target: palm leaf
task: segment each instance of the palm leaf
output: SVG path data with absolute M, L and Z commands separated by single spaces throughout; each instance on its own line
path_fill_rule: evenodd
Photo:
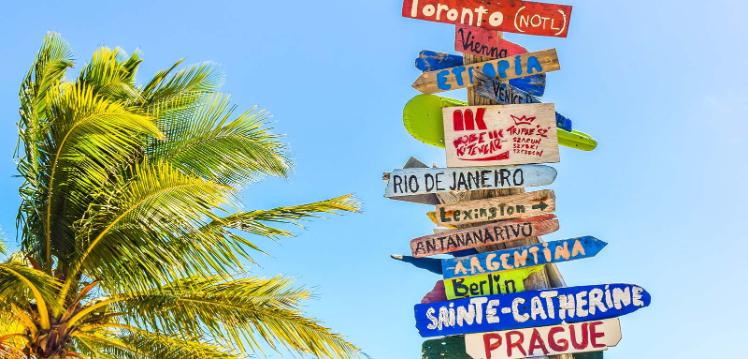
M 238 346 L 243 352 L 248 347 L 257 351 L 261 350 L 260 340 L 273 348 L 280 346 L 299 352 L 327 358 L 347 358 L 356 356 L 357 348 L 340 336 L 313 320 L 303 316 L 299 310 L 299 304 L 310 296 L 307 291 L 292 287 L 289 280 L 283 278 L 261 279 L 249 278 L 230 280 L 215 278 L 193 278 L 175 282 L 168 286 L 148 291 L 116 296 L 97 305 L 102 307 L 110 305 L 127 314 L 125 319 L 137 325 L 173 332 L 198 333 L 206 330 L 209 337 Z
M 193 237 L 195 243 L 185 248 L 173 244 L 204 226 L 214 210 L 231 199 L 233 195 L 233 188 L 185 174 L 166 163 L 150 163 L 146 162 L 133 168 L 130 173 L 116 177 L 111 187 L 103 187 L 94 195 L 96 204 L 90 208 L 85 218 L 77 223 L 79 244 L 82 253 L 68 276 L 64 292 L 68 291 L 80 268 L 92 278 L 101 278 L 101 286 L 109 289 L 120 288 L 145 288 L 177 276 L 185 266 L 191 265 L 192 258 L 188 255 L 196 249 L 211 247 L 207 243 L 215 238 Z M 224 259 L 231 262 L 234 258 Z
M 196 174 L 204 178 L 230 184 L 241 184 L 252 180 L 261 174 L 285 176 L 290 165 L 285 155 L 285 146 L 279 141 L 279 137 L 271 133 L 266 125 L 267 113 L 256 108 L 234 117 L 235 107 L 231 106 L 227 95 L 215 95 L 202 98 L 198 108 L 187 118 L 182 119 L 179 125 L 173 125 L 168 128 L 166 141 L 155 142 L 151 150 L 154 158 L 167 161 L 182 169 Z
M 126 53 L 120 48 L 111 49 L 107 47 L 101 47 L 94 52 L 91 60 L 81 71 L 78 78 L 78 83 L 86 85 L 93 89 L 94 94 L 104 97 L 110 101 L 123 103 L 136 102 L 140 100 L 140 92 L 135 86 L 135 76 L 142 59 L 137 51 L 128 57 Z
M 76 248 L 73 240 L 72 224 L 79 219 L 90 204 L 90 193 L 99 188 L 111 178 L 113 172 L 127 165 L 142 149 L 142 135 L 162 136 L 152 118 L 132 113 L 120 104 L 112 102 L 94 94 L 94 90 L 90 86 L 78 84 L 68 86 L 59 94 L 53 96 L 50 108 L 51 117 L 55 118 L 47 140 L 42 148 L 45 154 L 44 163 L 49 172 L 45 180 L 46 184 L 45 233 L 45 250 L 43 263 L 49 265 L 53 247 L 56 250 L 54 254 L 64 263 L 70 262 Z
M 16 156 L 18 160 L 18 171 L 23 180 L 19 190 L 21 201 L 17 218 L 17 224 L 20 230 L 23 247 L 32 249 L 31 252 L 35 254 L 43 253 L 44 237 L 43 217 L 42 213 L 45 205 L 44 187 L 41 179 L 44 168 L 41 159 L 43 152 L 41 148 L 49 127 L 49 119 L 46 113 L 47 101 L 51 89 L 56 89 L 67 69 L 73 66 L 71 51 L 68 45 L 58 33 L 48 33 L 45 37 L 42 45 L 31 68 L 22 83 L 19 94 L 20 104 L 20 118 L 18 122 L 19 134 L 19 141 L 16 151 Z M 43 258 L 36 258 L 40 263 Z

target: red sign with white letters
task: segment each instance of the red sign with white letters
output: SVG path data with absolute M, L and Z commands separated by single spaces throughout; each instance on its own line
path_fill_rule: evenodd
M 534 35 L 561 37 L 567 37 L 572 7 L 565 5 L 558 5 L 524 1 L 496 1 L 474 0 L 404 0 L 402 14 L 405 17 L 464 26 L 480 27 L 488 30 L 501 31 Z

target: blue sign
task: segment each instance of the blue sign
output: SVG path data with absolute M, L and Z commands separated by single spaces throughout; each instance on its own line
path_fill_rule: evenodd
M 432 71 L 455 67 L 459 66 L 463 66 L 463 56 L 425 50 L 420 52 L 419 56 L 415 61 L 415 66 L 422 71 Z M 526 77 L 509 80 L 511 86 L 535 96 L 542 96 L 544 93 L 546 82 L 545 74 L 539 74 Z
M 456 300 L 415 305 L 414 310 L 417 328 L 422 337 L 446 336 L 497 331 L 608 319 L 622 316 L 648 306 L 651 300 L 650 294 L 639 286 L 628 284 L 606 284 L 598 285 L 563 288 L 489 296 L 465 298 Z
M 522 268 L 551 263 L 563 262 L 586 258 L 593 257 L 608 244 L 592 236 L 581 237 L 549 242 L 491 252 L 487 252 L 468 256 L 441 260 L 443 278 L 447 279 Z

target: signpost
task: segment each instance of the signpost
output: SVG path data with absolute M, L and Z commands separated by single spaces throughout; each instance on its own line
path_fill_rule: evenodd
M 508 105 L 453 107 L 443 109 L 444 134 L 448 167 L 470 167 L 476 165 L 503 165 L 535 163 L 560 162 L 555 121 L 555 110 L 553 104 L 523 104 L 521 105 Z
M 474 64 L 454 67 L 440 70 L 430 71 L 422 73 L 412 86 L 420 92 L 429 94 L 457 89 L 471 86 L 475 80 L 474 73 L 479 72 L 491 78 L 497 78 L 503 80 L 509 80 L 559 70 L 560 66 L 555 49 L 551 49 L 538 52 L 529 53 L 504 59 L 496 59 Z
M 550 214 L 541 216 L 495 222 L 489 224 L 452 231 L 443 232 L 414 239 L 409 242 L 413 257 L 422 257 L 496 245 L 508 242 L 542 235 L 554 232 L 559 229 L 559 222 L 555 215 Z
M 404 0 L 402 11 L 404 17 L 465 26 L 480 27 L 489 30 L 558 37 L 566 37 L 572 9 L 571 6 L 547 4 L 527 1 L 494 1 L 490 2 L 477 0 Z
M 593 257 L 608 244 L 594 237 L 586 236 L 582 237 L 542 243 L 490 252 L 485 252 L 474 255 L 445 259 L 441 260 L 442 274 L 445 279 L 511 270 L 552 263 L 558 263 Z
M 443 169 L 437 168 L 423 168 L 395 169 L 389 174 L 385 197 L 390 198 L 435 193 L 457 191 L 470 191 L 484 189 L 519 187 L 527 186 L 532 187 L 549 185 L 555 180 L 556 171 L 553 167 L 538 165 L 521 165 L 523 166 L 500 167 L 450 168 Z
M 472 224 L 507 219 L 531 217 L 555 212 L 555 193 L 551 190 L 541 190 L 537 191 L 472 201 L 465 201 L 450 205 L 438 205 L 436 211 L 436 219 L 438 224 L 443 226 Z
M 423 72 L 412 86 L 424 94 L 408 101 L 402 114 L 405 127 L 416 140 L 445 149 L 448 168 L 431 168 L 411 157 L 404 169 L 385 174 L 385 197 L 419 203 L 437 204 L 436 211 L 427 214 L 440 227 L 435 234 L 413 239 L 410 244 L 412 256 L 392 255 L 396 259 L 444 276 L 414 309 L 417 328 L 422 337 L 448 336 L 422 343 L 422 359 L 483 359 L 545 357 L 552 359 L 602 358 L 602 351 L 617 345 L 621 338 L 618 317 L 648 306 L 651 299 L 648 292 L 636 285 L 619 284 L 567 287 L 555 264 L 594 256 L 607 244 L 591 236 L 544 242 L 537 236 L 558 230 L 554 191 L 544 190 L 526 193 L 524 187 L 548 185 L 555 180 L 555 169 L 535 164 L 559 162 L 559 145 L 586 151 L 594 150 L 598 143 L 588 134 L 573 129 L 571 120 L 556 112 L 553 104 L 542 104 L 538 97 L 545 92 L 545 73 L 561 69 L 554 49 L 530 53 L 523 47 L 503 39 L 501 31 L 547 36 L 564 37 L 568 34 L 571 6 L 524 1 L 464 0 L 404 0 L 402 14 L 406 17 L 455 25 L 455 49 L 464 56 L 422 50 L 415 64 Z M 428 94 L 467 88 L 467 102 Z M 425 258 L 450 253 L 455 257 Z
M 455 51 L 463 53 L 470 53 L 475 55 L 496 58 L 505 58 L 511 56 L 527 53 L 528 51 L 523 47 L 504 39 L 495 31 L 491 31 L 480 28 L 463 26 L 456 26 L 455 31 Z
M 426 50 L 419 52 L 419 56 L 415 61 L 415 67 L 424 72 L 445 69 L 458 66 L 462 66 L 464 60 L 463 56 Z M 509 81 L 511 86 L 535 96 L 543 96 L 546 84 L 546 78 L 545 74 L 539 74 L 520 78 L 516 78 Z M 527 53 L 526 49 L 523 53 Z
M 403 112 L 403 121 L 406 129 L 413 137 L 424 143 L 441 148 L 445 148 L 443 122 L 443 109 L 447 107 L 466 106 L 467 103 L 449 98 L 432 95 L 417 95 L 410 100 L 406 105 Z M 565 124 L 557 122 L 557 135 L 559 144 L 568 147 L 585 151 L 593 151 L 597 146 L 597 141 L 588 134 L 576 130 L 572 131 L 567 131 L 559 128 Z
M 621 339 L 620 321 L 616 319 L 603 320 L 569 324 L 562 324 L 535 328 L 531 328 L 476 334 L 465 335 L 465 349 L 468 355 L 474 359 L 506 359 L 542 356 L 556 354 L 594 352 L 617 346 Z M 456 347 L 452 343 L 449 347 Z
M 523 292 L 525 289 L 524 282 L 530 275 L 544 269 L 541 267 L 531 267 L 497 273 L 481 274 L 477 275 L 457 278 L 446 279 L 443 281 L 445 288 L 446 296 L 448 300 L 470 297 L 482 296 Z
M 464 60 L 462 56 L 449 54 L 442 52 L 423 50 L 416 59 L 416 68 L 422 71 L 435 71 L 457 66 L 462 66 Z M 545 74 L 540 74 L 509 80 L 509 84 L 521 91 L 524 91 L 534 96 L 542 96 L 545 91 Z
M 423 337 L 445 336 L 555 325 L 563 323 L 574 323 L 615 318 L 631 313 L 649 305 L 651 296 L 641 287 L 629 284 L 606 284 L 599 285 L 561 288 L 492 296 L 467 298 L 443 302 L 419 304 L 414 307 L 416 326 Z

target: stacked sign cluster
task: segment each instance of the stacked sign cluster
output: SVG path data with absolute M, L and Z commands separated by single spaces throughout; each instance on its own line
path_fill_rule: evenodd
M 422 337 L 434 338 L 423 343 L 423 358 L 463 358 L 484 359 L 554 356 L 571 358 L 571 354 L 602 357 L 602 351 L 618 344 L 621 338 L 619 317 L 650 305 L 650 295 L 638 285 L 612 284 L 568 287 L 554 264 L 593 257 L 607 244 L 591 235 L 546 242 L 538 237 L 559 230 L 554 190 L 547 189 L 525 192 L 525 188 L 552 185 L 557 170 L 542 164 L 560 162 L 559 145 L 586 151 L 594 150 L 597 144 L 591 136 L 573 129 L 571 120 L 556 111 L 554 104 L 539 102 L 545 90 L 545 73 L 561 70 L 555 49 L 533 52 L 503 39 L 501 31 L 566 38 L 572 7 L 521 1 L 453 0 L 404 0 L 402 16 L 455 25 L 455 48 L 462 56 L 423 50 L 416 60 L 416 67 L 423 72 L 412 86 L 422 93 L 409 101 L 404 110 L 405 128 L 419 141 L 446 149 L 446 168 L 430 168 L 413 158 L 404 167 L 386 174 L 388 198 L 437 206 L 428 215 L 439 228 L 410 242 L 411 256 L 392 256 L 443 277 L 414 309 L 416 326 Z M 468 102 L 432 95 L 438 92 L 468 88 Z

